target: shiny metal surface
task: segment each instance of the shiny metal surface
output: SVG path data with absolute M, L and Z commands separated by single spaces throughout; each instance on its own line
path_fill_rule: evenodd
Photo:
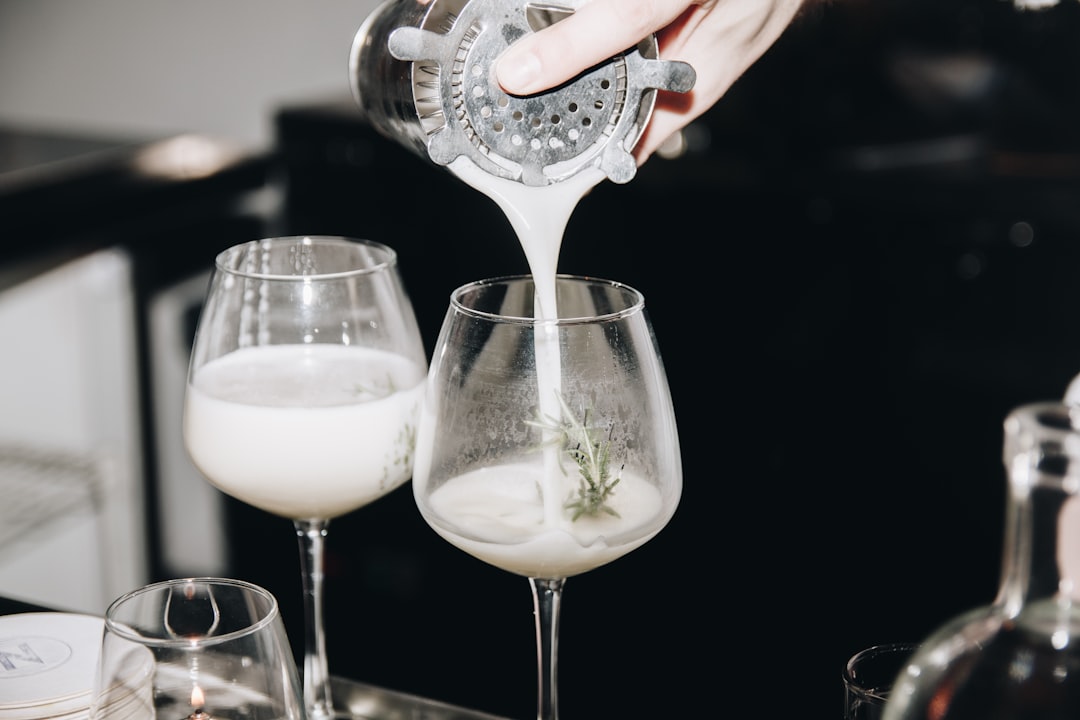
M 697 77 L 689 64 L 659 60 L 656 38 L 651 37 L 552 90 L 526 96 L 509 95 L 500 88 L 494 71 L 498 57 L 517 39 L 547 27 L 573 13 L 578 0 L 564 0 L 560 5 L 541 5 L 519 0 L 436 0 L 418 7 L 412 0 L 390 0 L 371 14 L 355 36 L 350 64 L 353 92 L 366 119 L 379 130 L 444 167 L 463 156 L 488 173 L 536 187 L 556 183 L 589 167 L 599 167 L 613 182 L 626 183 L 637 173 L 632 151 L 652 113 L 657 89 L 688 92 Z
M 347 712 L 354 718 L 369 720 L 508 720 L 502 717 L 464 708 L 335 676 L 332 680 L 333 701 L 336 711 Z

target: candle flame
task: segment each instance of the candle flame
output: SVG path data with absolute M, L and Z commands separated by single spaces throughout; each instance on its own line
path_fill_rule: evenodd
M 191 695 L 191 705 L 196 710 L 201 710 L 205 704 L 205 695 L 199 686 L 195 685 L 193 688 Z

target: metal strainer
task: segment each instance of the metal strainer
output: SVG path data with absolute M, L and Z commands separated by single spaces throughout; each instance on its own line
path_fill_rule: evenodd
M 686 63 L 659 60 L 654 36 L 550 91 L 528 96 L 509 95 L 501 89 L 495 75 L 495 60 L 513 41 L 561 20 L 584 0 L 561 0 L 559 5 L 503 0 L 390 0 L 375 10 L 362 25 L 354 40 L 350 62 L 353 92 L 367 123 L 443 167 L 463 156 L 488 173 L 536 187 L 556 183 L 588 167 L 598 166 L 613 182 L 624 183 L 633 178 L 637 168 L 631 152 L 653 111 L 657 89 L 685 92 L 692 88 L 696 72 Z

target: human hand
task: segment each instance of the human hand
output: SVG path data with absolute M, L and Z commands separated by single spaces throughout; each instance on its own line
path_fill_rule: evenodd
M 567 18 L 517 41 L 500 57 L 496 70 L 501 87 L 510 94 L 523 95 L 538 93 L 565 82 L 581 72 L 633 46 L 655 32 L 661 60 L 688 62 L 698 75 L 694 89 L 685 94 L 659 91 L 651 119 L 633 152 L 639 166 L 669 138 L 714 105 L 735 81 L 775 43 L 806 0 L 589 0 Z

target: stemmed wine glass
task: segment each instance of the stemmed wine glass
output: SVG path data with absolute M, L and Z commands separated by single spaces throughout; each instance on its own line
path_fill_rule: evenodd
M 411 475 L 416 426 L 427 362 L 415 315 L 398 272 L 396 252 L 380 243 L 332 236 L 299 236 L 263 239 L 234 246 L 218 255 L 193 345 L 185 403 L 184 434 L 187 450 L 200 473 L 225 493 L 265 511 L 292 519 L 300 542 L 305 611 L 304 698 L 309 716 L 315 720 L 334 716 L 323 626 L 322 593 L 324 543 L 330 520 L 368 504 L 405 483 Z
M 552 308 L 551 298 L 538 297 L 530 275 L 478 281 L 454 290 L 434 353 L 418 434 L 412 490 L 423 518 L 443 539 L 485 562 L 529 579 L 534 602 L 538 656 L 538 719 L 557 718 L 557 644 L 561 595 L 566 579 L 615 560 L 649 541 L 670 521 L 680 498 L 682 483 L 681 458 L 674 413 L 667 380 L 641 293 L 628 286 L 605 280 L 562 275 L 553 284 L 556 312 L 535 313 L 534 308 Z

